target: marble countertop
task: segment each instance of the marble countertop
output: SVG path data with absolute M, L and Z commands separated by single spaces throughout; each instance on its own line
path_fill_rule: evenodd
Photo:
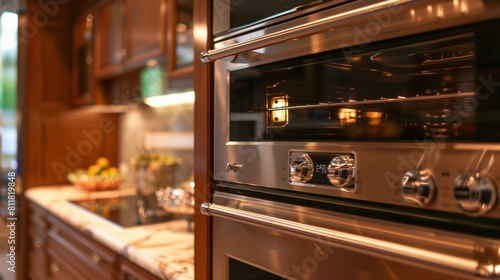
M 183 280 L 194 279 L 194 234 L 187 231 L 187 222 L 183 220 L 174 220 L 155 224 L 130 227 L 123 227 L 97 215 L 69 201 L 80 200 L 90 198 L 103 198 L 107 197 L 131 195 L 135 194 L 135 188 L 126 188 L 113 191 L 88 192 L 72 186 L 48 186 L 28 189 L 25 193 L 27 198 L 44 208 L 50 213 L 92 237 L 112 250 L 124 256 L 141 267 L 163 279 L 174 279 Z

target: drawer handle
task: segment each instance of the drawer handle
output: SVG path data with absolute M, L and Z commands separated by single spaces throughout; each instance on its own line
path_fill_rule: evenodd
M 51 270 L 52 272 L 57 273 L 59 270 L 60 269 L 58 265 L 54 263 L 52 263 L 51 266 Z
M 93 252 L 92 252 L 90 256 L 91 261 L 95 264 L 96 264 L 100 263 L 101 259 L 99 255 L 97 253 Z

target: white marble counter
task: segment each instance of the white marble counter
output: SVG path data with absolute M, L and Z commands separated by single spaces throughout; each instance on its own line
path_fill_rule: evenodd
M 135 194 L 135 190 L 130 188 L 113 191 L 94 192 L 90 193 L 72 186 L 47 186 L 28 189 L 25 194 L 27 198 L 44 208 L 50 213 L 78 229 L 89 234 L 96 240 L 116 252 L 125 256 L 133 262 L 163 279 L 176 279 L 183 280 L 194 279 L 194 235 L 187 231 L 187 221 L 178 220 L 155 224 L 130 227 L 122 227 L 68 201 L 83 199 Z

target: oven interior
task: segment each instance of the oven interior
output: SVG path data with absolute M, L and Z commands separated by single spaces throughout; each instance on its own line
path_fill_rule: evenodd
M 500 141 L 498 105 L 499 101 L 495 88 L 488 86 L 489 92 L 480 92 L 477 86 L 486 81 L 494 81 L 499 72 L 486 65 L 499 61 L 498 43 L 481 44 L 484 34 L 479 25 L 454 31 L 426 34 L 418 36 L 367 44 L 350 48 L 340 48 L 329 52 L 236 70 L 230 72 L 230 141 L 309 141 L 313 140 L 334 141 L 351 140 L 374 141 L 410 141 L 428 139 L 439 141 Z

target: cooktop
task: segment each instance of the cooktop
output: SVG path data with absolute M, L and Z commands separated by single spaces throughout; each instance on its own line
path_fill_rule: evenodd
M 164 222 L 172 219 L 172 214 L 163 211 L 159 209 L 155 215 L 144 216 L 139 214 L 139 210 L 137 204 L 137 198 L 134 194 L 129 196 L 123 196 L 100 198 L 80 200 L 70 201 L 73 203 L 106 219 L 124 227 L 129 227 Z

